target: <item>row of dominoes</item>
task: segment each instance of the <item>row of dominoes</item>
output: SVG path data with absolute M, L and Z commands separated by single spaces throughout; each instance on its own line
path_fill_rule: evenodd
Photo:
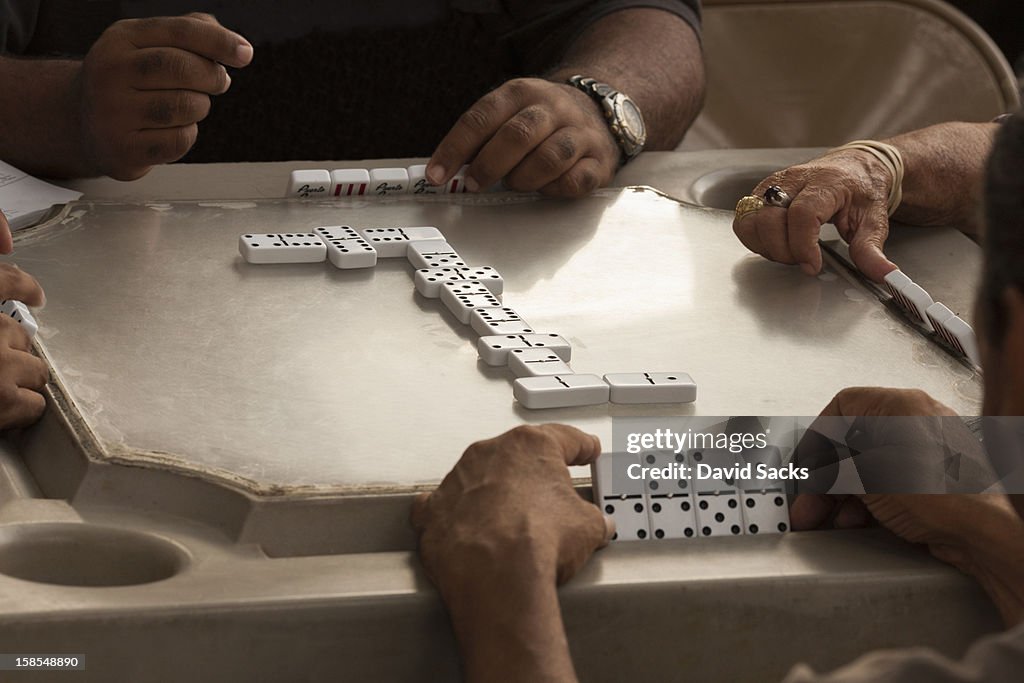
M 27 305 L 17 300 L 4 300 L 0 302 L 0 314 L 7 316 L 15 320 L 25 331 L 28 335 L 33 340 L 38 330 L 38 325 L 31 313 Z
M 695 402 L 696 386 L 687 373 L 616 373 L 603 376 L 575 373 L 569 365 L 571 346 L 560 335 L 538 333 L 513 310 L 502 303 L 503 278 L 490 266 L 468 266 L 436 227 L 354 229 L 348 226 L 323 226 L 308 233 L 246 234 L 239 237 L 239 251 L 248 263 L 259 264 L 310 263 L 328 261 L 340 269 L 372 268 L 379 258 L 406 257 L 414 269 L 415 290 L 427 298 L 438 298 L 461 323 L 470 325 L 481 338 L 478 343 L 479 356 L 490 366 L 508 366 L 516 378 L 512 394 L 525 408 L 534 409 L 595 405 L 609 402 L 630 404 Z
M 639 473 L 655 469 L 694 472 L 695 463 L 715 458 L 726 467 L 737 459 L 727 452 L 713 452 L 695 449 L 678 453 L 666 451 L 637 454 L 605 453 L 592 465 L 593 501 L 616 522 L 615 541 L 628 541 L 721 536 L 777 534 L 787 532 L 790 527 L 788 501 L 785 489 L 779 482 L 759 482 L 756 487 L 750 482 L 738 487 L 735 482 L 719 478 L 696 479 L 691 477 L 665 478 L 630 478 L 629 472 Z
M 422 241 L 408 245 L 408 258 L 415 268 L 414 283 L 418 293 L 429 298 L 438 298 L 460 323 L 469 325 L 480 336 L 477 347 L 480 358 L 490 366 L 507 366 L 516 379 L 513 384 L 513 396 L 526 409 L 540 409 L 596 405 L 608 402 L 634 404 L 692 402 L 696 400 L 696 386 L 690 376 L 684 373 L 626 373 L 606 374 L 603 378 L 592 374 L 576 374 L 568 364 L 571 359 L 571 346 L 562 336 L 552 333 L 539 333 L 514 310 L 502 303 L 503 279 L 496 270 L 488 266 L 468 266 L 447 242 Z
M 981 362 L 976 337 L 972 327 L 943 304 L 935 302 L 928 292 L 914 282 L 900 270 L 895 270 L 884 277 L 884 285 L 895 301 L 910 314 L 913 320 L 930 332 L 934 332 L 938 337 L 976 366 L 980 368 Z
M 330 171 L 323 169 L 308 169 L 291 171 L 286 196 L 306 199 L 311 198 L 335 198 L 369 196 L 384 196 L 405 194 L 426 195 L 465 193 L 465 172 L 468 167 L 464 167 L 442 186 L 431 185 L 426 178 L 426 165 L 414 165 L 407 168 L 341 169 Z

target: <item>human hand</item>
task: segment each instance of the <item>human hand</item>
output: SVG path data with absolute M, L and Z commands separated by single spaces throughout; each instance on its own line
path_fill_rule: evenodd
M 421 495 L 414 503 L 411 520 L 420 538 L 420 555 L 428 575 L 446 598 L 454 592 L 497 573 L 519 572 L 528 579 L 562 583 L 570 579 L 599 547 L 604 546 L 615 532 L 610 522 L 596 506 L 582 499 L 574 489 L 566 466 L 590 464 L 600 453 L 599 439 L 568 426 L 551 424 L 539 426 L 521 426 L 493 439 L 472 444 L 434 492 Z
M 0 316 L 0 430 L 24 426 L 35 422 L 45 410 L 45 400 L 41 393 L 49 378 L 48 366 L 42 359 L 31 354 L 31 341 L 21 325 L 8 316 Z M 41 306 L 45 301 L 43 290 L 35 279 L 15 266 L 0 263 L 0 299 L 14 299 L 31 306 Z
M 833 496 L 801 494 L 794 499 L 790 512 L 792 527 L 797 530 L 862 527 L 874 520 L 908 542 L 926 545 L 935 557 L 973 575 L 982 573 L 980 539 L 987 545 L 996 534 L 1002 543 L 1016 534 L 1024 542 L 1024 525 L 1005 496 L 986 494 L 872 494 L 856 496 Z M 956 416 L 953 411 L 921 391 L 872 388 L 854 388 L 841 391 L 821 413 L 823 417 L 875 417 Z
M 472 444 L 434 493 L 421 495 L 412 506 L 412 523 L 420 538 L 419 554 L 427 574 L 439 590 L 450 615 L 462 656 L 464 677 L 469 682 L 516 683 L 523 681 L 576 681 L 560 611 L 555 585 L 569 580 L 596 550 L 614 536 L 614 525 L 593 505 L 583 500 L 574 490 L 566 466 L 588 464 L 600 455 L 599 439 L 564 425 L 520 426 L 494 439 Z
M 733 228 L 740 241 L 750 250 L 778 263 L 799 264 L 808 275 L 816 275 L 822 268 L 822 258 L 818 241 L 822 224 L 832 222 L 849 245 L 850 255 L 855 265 L 872 281 L 881 282 L 896 266 L 885 257 L 883 248 L 889 233 L 888 200 L 893 177 L 884 164 L 868 152 L 854 149 L 844 149 L 775 173 L 758 184 L 750 194 L 759 198 L 773 185 L 782 188 L 793 201 L 787 209 L 768 205 L 734 220 Z
M 599 105 L 583 92 L 571 86 L 534 78 L 510 80 L 483 97 L 464 113 L 436 149 L 427 167 L 428 182 L 441 186 L 465 164 L 470 163 L 466 176 L 466 188 L 472 192 L 488 189 L 503 178 L 510 189 L 525 192 L 539 191 L 545 195 L 568 197 L 584 196 L 609 182 L 618 170 L 621 151 L 610 130 Z
M 13 250 L 13 238 L 9 223 L 6 217 L 0 209 L 0 254 L 10 254 Z
M 84 141 L 84 157 L 96 172 L 121 180 L 132 180 L 143 176 L 155 165 L 172 162 L 184 156 L 193 145 L 198 135 L 198 123 L 208 115 L 211 105 L 210 96 L 225 93 L 231 82 L 225 66 L 244 67 L 252 60 L 253 48 L 243 37 L 221 26 L 212 15 L 193 13 L 184 16 L 121 20 L 109 27 L 94 44 L 84 59 L 78 85 L 81 102 L 81 124 Z

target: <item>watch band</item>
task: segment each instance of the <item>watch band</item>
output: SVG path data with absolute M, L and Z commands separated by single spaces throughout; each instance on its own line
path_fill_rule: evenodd
M 620 163 L 623 165 L 639 154 L 646 139 L 646 132 L 638 107 L 630 98 L 609 85 L 592 78 L 575 75 L 566 81 L 592 98 L 601 106 L 610 130 L 622 153 Z M 641 118 L 639 131 L 629 129 L 628 123 L 623 119 L 621 105 L 625 101 L 634 111 L 636 117 Z

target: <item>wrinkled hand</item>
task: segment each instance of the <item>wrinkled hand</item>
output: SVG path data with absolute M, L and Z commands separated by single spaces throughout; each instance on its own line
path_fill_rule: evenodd
M 195 13 L 183 16 L 122 20 L 109 27 L 100 37 L 85 57 L 80 78 L 82 127 L 85 157 L 96 172 L 121 180 L 131 180 L 143 176 L 155 165 L 172 162 L 185 155 L 197 139 L 199 122 L 207 116 L 211 107 L 210 96 L 225 93 L 231 82 L 224 65 L 243 68 L 252 60 L 252 46 L 241 36 L 221 26 L 212 15 Z
M 562 583 L 574 576 L 595 550 L 608 542 L 615 530 L 596 506 L 582 499 L 574 489 L 566 465 L 587 465 L 601 454 L 598 439 L 569 426 L 552 425 L 518 427 L 498 437 L 471 445 L 434 493 L 424 494 L 414 502 L 411 519 L 420 539 L 419 553 L 427 573 L 447 602 L 469 586 L 489 581 L 497 574 L 507 578 L 510 572 L 519 572 L 527 579 Z
M 1005 495 L 932 495 L 924 494 L 894 495 L 830 496 L 800 494 L 794 501 L 790 511 L 793 530 L 862 527 L 874 520 L 909 542 L 926 545 L 934 556 L 969 573 L 975 573 L 970 539 L 977 539 L 981 530 L 1021 523 Z M 921 391 L 871 388 L 854 388 L 841 391 L 820 415 L 825 417 L 932 416 L 954 416 L 953 411 Z
M 41 393 L 49 378 L 48 370 L 44 361 L 30 352 L 31 342 L 27 334 L 19 324 L 8 316 L 0 316 L 0 430 L 24 426 L 35 422 L 45 410 L 45 400 Z M 10 264 L 0 264 L 0 300 L 13 299 L 18 300 L 30 306 L 41 306 L 45 301 L 44 293 L 37 281 L 25 272 Z
M 465 112 L 436 149 L 427 167 L 428 181 L 435 185 L 443 185 L 465 164 L 470 164 L 466 177 L 468 191 L 486 190 L 502 179 L 509 189 L 525 192 L 537 191 L 552 196 L 581 197 L 608 183 L 617 171 L 621 153 L 598 104 L 585 94 L 572 86 L 534 78 L 511 80 L 482 98 Z
M 773 174 L 764 180 L 750 194 L 762 198 L 766 189 L 774 184 L 780 187 L 793 199 L 788 209 L 768 206 L 733 221 L 734 232 L 748 249 L 770 260 L 786 264 L 799 264 L 806 273 L 815 276 L 822 268 L 822 258 L 818 241 L 822 224 L 832 222 L 848 245 L 853 263 L 871 280 L 878 282 L 897 267 L 884 256 L 883 248 L 889 232 L 887 207 L 892 178 L 885 166 L 869 153 L 858 150 L 842 150 Z

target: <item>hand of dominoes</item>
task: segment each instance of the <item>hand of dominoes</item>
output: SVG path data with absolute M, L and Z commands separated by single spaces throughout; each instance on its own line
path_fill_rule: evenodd
M 464 179 L 468 166 L 464 166 L 443 186 L 431 186 L 426 179 L 426 165 L 419 164 L 407 168 L 353 169 L 337 169 L 330 172 L 324 169 L 304 169 L 291 171 L 285 196 L 303 199 L 384 196 L 407 194 L 421 195 L 453 194 L 466 192 Z
M 771 534 L 789 531 L 788 501 L 784 488 L 777 482 L 738 483 L 720 476 L 697 479 L 697 465 L 725 468 L 741 466 L 744 461 L 740 455 L 712 449 L 695 449 L 681 452 L 658 451 L 639 454 L 605 453 L 592 465 L 594 501 L 603 511 L 614 519 L 617 529 L 615 541 Z M 651 469 L 670 476 L 651 477 Z M 629 477 L 630 467 L 638 478 Z
M 27 334 L 30 340 L 34 338 L 38 330 L 38 325 L 31 313 L 27 305 L 17 300 L 4 300 L 0 302 L 0 314 L 4 315 L 13 319 L 22 327 Z

